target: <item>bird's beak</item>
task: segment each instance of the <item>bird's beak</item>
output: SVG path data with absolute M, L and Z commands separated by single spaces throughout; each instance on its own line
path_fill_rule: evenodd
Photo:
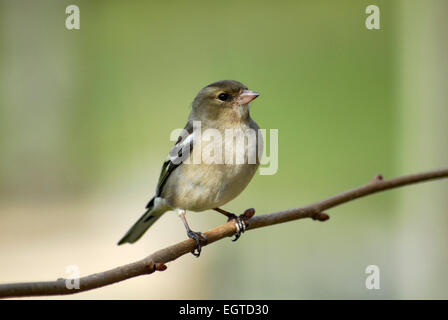
M 241 105 L 245 105 L 249 103 L 260 95 L 259 93 L 251 91 L 252 90 L 245 90 L 239 95 L 238 102 Z

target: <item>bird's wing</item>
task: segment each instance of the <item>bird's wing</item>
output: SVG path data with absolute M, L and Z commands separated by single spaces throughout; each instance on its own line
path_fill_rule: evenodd
M 168 158 L 163 164 L 161 172 L 159 178 L 156 190 L 156 197 L 159 197 L 168 178 L 175 169 L 182 164 L 184 160 L 188 158 L 192 151 L 193 147 L 193 127 L 192 123 L 188 120 L 187 124 L 182 132 L 173 148 L 170 150 Z

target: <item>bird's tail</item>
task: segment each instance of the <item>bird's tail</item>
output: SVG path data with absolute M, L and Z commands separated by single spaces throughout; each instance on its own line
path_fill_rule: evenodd
M 125 243 L 133 243 L 140 239 L 147 230 L 166 210 L 166 209 L 155 208 L 154 203 L 155 197 L 147 204 L 147 210 L 133 226 L 129 230 L 118 243 L 119 246 Z

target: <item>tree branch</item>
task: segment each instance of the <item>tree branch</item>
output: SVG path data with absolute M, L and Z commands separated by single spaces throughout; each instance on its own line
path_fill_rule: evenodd
M 194 240 L 189 239 L 155 252 L 144 259 L 106 271 L 79 278 L 80 289 L 67 289 L 66 280 L 61 278 L 55 281 L 0 284 L 0 298 L 14 297 L 73 294 L 113 284 L 130 278 L 153 273 L 157 271 L 163 271 L 167 268 L 165 264 L 172 261 L 193 250 L 196 244 Z M 387 190 L 416 183 L 448 177 L 448 168 L 428 172 L 383 180 L 382 176 L 378 175 L 367 184 L 306 206 L 253 217 L 254 210 L 246 210 L 244 217 L 248 225 L 247 230 L 259 228 L 303 218 L 310 218 L 321 221 L 326 221 L 330 217 L 323 211 L 368 195 Z M 237 232 L 236 227 L 232 221 L 206 232 L 208 244 L 233 235 Z

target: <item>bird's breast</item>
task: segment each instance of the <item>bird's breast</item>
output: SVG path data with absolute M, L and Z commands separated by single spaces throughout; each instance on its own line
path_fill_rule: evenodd
M 229 128 L 218 130 L 202 130 L 201 136 L 193 145 L 193 149 L 188 160 L 179 166 L 170 176 L 165 187 L 164 197 L 172 207 L 195 211 L 201 211 L 221 206 L 233 199 L 243 191 L 254 175 L 258 167 L 259 161 L 257 154 L 262 146 L 262 142 L 256 131 L 248 126 L 241 126 L 234 128 Z

